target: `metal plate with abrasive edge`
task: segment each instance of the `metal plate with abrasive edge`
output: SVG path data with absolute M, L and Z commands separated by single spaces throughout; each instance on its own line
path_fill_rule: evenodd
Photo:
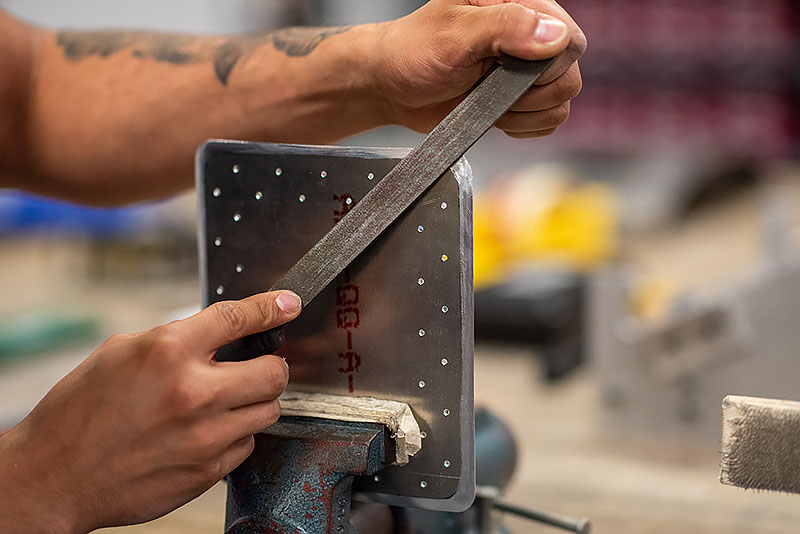
M 425 434 L 422 450 L 404 467 L 389 467 L 376 476 L 357 481 L 356 488 L 390 504 L 453 511 L 466 510 L 474 496 L 474 457 L 471 170 L 463 158 L 436 182 L 309 305 L 297 320 L 286 327 L 286 341 L 278 353 L 286 357 L 291 367 L 291 389 L 394 399 L 410 404 Z M 202 220 L 199 237 L 205 304 L 244 297 L 267 289 L 291 267 L 409 151 L 402 149 L 303 146 L 211 141 L 198 150 L 197 175 Z

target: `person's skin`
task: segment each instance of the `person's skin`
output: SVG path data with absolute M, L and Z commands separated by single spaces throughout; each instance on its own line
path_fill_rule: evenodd
M 585 46 L 585 38 L 566 13 L 553 0 L 526 0 L 517 4 L 499 1 L 434 0 L 409 16 L 395 21 L 344 28 L 287 29 L 267 34 L 224 37 L 195 37 L 133 32 L 50 32 L 25 25 L 0 12 L 0 185 L 93 204 L 118 204 L 173 194 L 191 187 L 194 150 L 203 140 L 213 137 L 324 144 L 384 124 L 398 124 L 426 132 L 451 110 L 501 53 L 535 60 L 561 53 L 560 61 L 545 78 L 548 83 L 531 91 L 497 125 L 515 137 L 532 137 L 549 134 L 569 116 L 569 101 L 581 90 L 577 60 Z M 546 42 L 535 41 L 537 28 Z M 544 12 L 566 22 L 564 26 Z
M 194 150 L 207 137 L 225 137 L 269 141 L 324 143 L 385 124 L 398 124 L 426 132 L 450 111 L 502 53 L 533 60 L 559 56 L 540 85 L 525 95 L 496 125 L 513 137 L 535 137 L 552 133 L 569 115 L 569 103 L 582 87 L 576 61 L 586 47 L 584 35 L 553 0 L 432 0 L 414 14 L 392 22 L 343 28 L 287 29 L 268 34 L 227 37 L 196 37 L 130 32 L 56 33 L 28 26 L 0 12 L 0 185 L 91 204 L 119 204 L 162 197 L 191 187 Z M 216 304 L 190 318 L 144 332 L 111 337 L 46 395 L 26 419 L 0 438 L 0 532 L 79 533 L 102 527 L 147 521 L 164 514 L 199 495 L 247 457 L 253 446 L 253 434 L 270 426 L 280 414 L 277 398 L 288 382 L 288 369 L 282 359 L 269 354 L 248 362 L 217 362 L 212 358 L 216 348 L 243 336 L 284 323 L 299 315 L 299 300 L 287 291 Z

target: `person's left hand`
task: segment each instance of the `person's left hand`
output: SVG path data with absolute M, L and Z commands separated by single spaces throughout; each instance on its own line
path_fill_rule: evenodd
M 418 131 L 427 132 L 461 101 L 470 89 L 490 68 L 497 57 L 505 54 L 528 60 L 545 59 L 556 56 L 556 61 L 533 89 L 523 96 L 496 125 L 510 136 L 519 138 L 538 137 L 552 133 L 569 117 L 570 101 L 581 91 L 581 78 L 577 61 L 586 49 L 586 37 L 568 14 L 553 0 L 433 0 L 407 17 L 381 24 L 382 36 L 378 50 L 379 66 L 375 70 L 388 110 L 389 122 L 403 125 Z
M 194 316 L 138 333 L 114 335 L 54 387 L 21 423 L 0 438 L 0 532 L 83 533 L 102 527 L 131 524 L 154 519 L 200 495 L 246 459 L 254 448 L 254 435 L 278 420 L 281 408 L 277 399 L 288 383 L 289 369 L 283 358 L 269 354 L 244 362 L 217 362 L 213 356 L 219 348 L 242 337 L 284 324 L 300 314 L 301 300 L 288 291 L 261 293 L 242 300 L 217 302 Z

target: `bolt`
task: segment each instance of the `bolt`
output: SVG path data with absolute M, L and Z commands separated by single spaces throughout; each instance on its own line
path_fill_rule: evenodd
M 578 534 L 590 534 L 591 530 L 591 521 L 587 518 L 581 518 L 577 519 L 569 517 L 523 508 L 497 499 L 493 504 L 494 508 L 502 512 L 510 513 L 519 516 L 564 530 Z

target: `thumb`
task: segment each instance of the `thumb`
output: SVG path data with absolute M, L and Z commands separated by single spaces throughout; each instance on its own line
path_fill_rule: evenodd
M 480 58 L 495 57 L 505 54 L 528 60 L 546 59 L 555 56 L 564 50 L 569 43 L 569 33 L 567 25 L 558 19 L 516 3 L 505 3 L 495 5 L 470 8 L 467 18 L 469 27 L 466 34 L 470 36 L 469 49 L 475 50 Z
M 216 350 L 225 345 L 251 334 L 255 334 L 286 323 L 298 316 L 302 305 L 300 298 L 294 293 L 287 291 L 275 291 L 259 294 L 237 301 L 224 301 L 215 303 L 195 315 L 174 324 L 196 348 L 203 351 Z

